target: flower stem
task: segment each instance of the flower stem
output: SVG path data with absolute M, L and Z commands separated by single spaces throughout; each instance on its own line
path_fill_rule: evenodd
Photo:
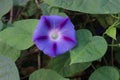
M 113 46 L 112 46 L 111 47 L 111 65 L 114 66 L 114 62 L 113 51 Z M 113 45 L 114 44 L 114 40 L 112 38 L 112 45 Z

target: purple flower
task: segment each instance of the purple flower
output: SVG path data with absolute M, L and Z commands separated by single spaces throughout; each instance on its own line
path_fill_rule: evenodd
M 34 32 L 33 37 L 33 41 L 37 47 L 41 50 L 47 55 L 52 56 L 50 57 L 55 57 L 61 54 L 63 54 L 74 47 L 76 44 L 76 35 L 73 24 L 71 22 L 69 18 L 67 17 L 65 17 L 54 15 L 50 16 L 42 16 Z

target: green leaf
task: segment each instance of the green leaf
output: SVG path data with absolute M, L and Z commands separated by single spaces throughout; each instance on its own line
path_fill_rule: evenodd
M 12 8 L 13 4 L 12 0 L 0 0 L 0 18 L 5 14 Z
M 105 53 L 107 49 L 107 44 L 104 38 L 99 36 L 92 36 L 91 32 L 85 29 L 80 29 L 82 30 L 78 30 L 76 34 L 77 34 L 77 42 L 78 42 L 76 47 L 70 51 L 71 57 L 71 64 L 76 63 L 86 62 L 90 62 L 101 58 L 103 56 L 104 56 Z
M 5 57 L 1 55 L 0 56 L 0 80 L 20 80 L 18 71 L 15 64 L 12 60 L 7 57 Z
M 21 6 L 25 6 L 28 2 L 30 0 L 13 0 L 14 5 Z
M 49 64 L 48 67 L 49 68 L 54 70 L 61 75 L 65 77 L 69 77 L 75 75 L 77 73 L 79 73 L 83 71 L 89 67 L 91 63 L 78 63 L 70 65 L 70 55 L 71 54 L 67 53 L 66 54 L 58 56 L 58 57 L 52 59 Z
M 62 12 L 62 9 L 56 7 L 52 7 L 45 3 L 43 3 L 40 5 L 41 11 L 42 9 L 42 14 L 45 15 L 54 15 L 67 16 L 66 14 Z
M 100 24 L 101 26 L 102 24 L 102 27 L 106 29 L 108 26 L 114 24 L 114 23 L 116 20 L 116 18 L 115 18 L 109 14 L 110 15 L 106 14 L 108 15 L 93 15 L 91 16 L 95 17 Z
M 51 70 L 47 69 L 42 69 L 38 70 L 31 74 L 29 80 L 70 80 L 65 78 L 64 78 L 55 72 Z
M 23 50 L 28 48 L 32 46 L 33 45 L 32 38 L 33 32 L 38 22 L 38 20 L 34 19 L 30 19 L 26 20 L 16 21 L 13 25 L 13 27 L 10 27 L 0 32 L 0 37 L 3 42 L 6 43 L 12 47 L 18 49 L 19 50 Z
M 106 30 L 105 34 L 106 34 L 112 38 L 116 40 L 116 27 L 115 26 L 111 26 Z
M 0 54 L 8 57 L 15 61 L 17 60 L 20 54 L 20 51 L 15 49 L 4 43 L 0 40 Z
M 119 74 L 118 70 L 117 70 L 113 67 L 107 66 L 103 66 L 105 67 L 101 67 L 94 71 L 91 75 L 89 79 L 90 80 L 119 80 Z
M 45 3 L 43 3 L 40 5 L 41 11 L 42 9 L 42 14 L 45 15 L 49 15 L 49 8 L 48 10 L 49 6 L 49 5 Z
M 120 5 L 120 0 L 115 0 L 117 1 L 111 0 L 45 0 L 46 3 L 52 6 L 59 7 L 70 10 L 75 11 L 83 12 L 87 13 L 96 14 L 114 14 L 112 13 L 116 14 L 114 13 L 120 13 L 120 8 L 119 3 Z
M 26 11 L 23 13 L 24 15 L 30 17 L 28 16 L 33 16 L 37 13 L 38 16 L 41 12 L 39 9 L 37 12 L 36 8 L 37 8 L 34 0 L 30 0 L 29 3 L 30 4 L 26 7 Z M 21 1 L 22 1 L 23 0 L 21 0 Z

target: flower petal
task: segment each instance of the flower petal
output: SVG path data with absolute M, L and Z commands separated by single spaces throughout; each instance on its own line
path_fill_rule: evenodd
M 57 47 L 56 41 L 55 43 L 54 41 L 52 48 L 52 52 L 53 50 L 54 55 L 56 55 Z
M 57 55 L 57 44 L 55 42 L 51 42 L 49 41 L 43 51 L 44 53 L 45 54 L 52 57 L 56 57 Z
M 50 23 L 52 28 L 58 28 L 60 24 L 64 19 L 65 21 L 65 17 L 63 17 L 55 15 L 50 15 L 52 16 L 46 16 L 47 20 L 49 20 Z
M 62 36 L 63 36 L 63 39 L 67 41 L 71 41 L 76 43 L 77 42 L 76 39 L 76 32 L 74 28 L 74 26 L 71 22 L 69 18 L 68 20 L 64 26 L 60 31 Z
M 47 36 L 49 32 L 49 30 L 48 26 L 50 25 L 48 21 L 47 20 L 45 24 L 45 17 L 43 15 L 37 25 L 33 35 L 33 41 L 40 36 Z
M 66 41 L 70 42 L 70 41 L 74 43 L 78 42 L 76 40 L 76 33 L 74 29 L 70 29 L 68 30 L 70 31 L 66 30 L 61 31 L 62 39 L 64 39 Z
M 49 19 L 48 19 L 44 16 L 42 16 L 42 18 L 44 22 L 44 23 L 48 29 L 51 29 L 51 25 L 49 21 Z
M 48 39 L 43 39 L 45 40 L 39 39 L 35 40 L 34 42 L 38 48 L 44 52 L 44 54 L 48 55 L 49 56 L 53 57 L 57 56 L 57 44 L 55 42 L 51 41 Z
M 34 42 L 36 45 L 40 50 L 44 50 L 45 48 L 49 43 L 49 41 L 48 36 L 41 36 L 39 37 L 35 39 L 34 38 Z
M 43 40 L 49 39 L 48 38 L 48 36 L 40 36 L 36 38 L 35 37 L 34 42 L 36 41 Z
M 69 19 L 67 18 L 66 18 L 60 23 L 59 27 L 58 25 L 59 30 L 63 28 L 66 24 Z
M 64 38 L 58 41 L 54 42 L 53 41 L 49 43 L 46 44 L 48 45 L 44 48 L 43 52 L 47 55 L 52 56 L 50 57 L 55 57 L 61 54 L 63 54 L 74 47 L 76 44 L 76 39 L 75 41 L 70 38 L 66 37 L 64 37 Z
M 38 41 L 34 42 L 38 45 L 36 45 L 39 49 L 43 51 L 44 53 L 45 54 L 51 57 L 55 57 L 61 54 L 63 54 L 74 47 L 76 44 L 76 43 L 69 42 L 63 41 L 62 41 L 55 43 L 51 42 L 48 40 L 40 40 L 42 41 Z
M 73 39 L 69 37 L 65 36 L 63 36 L 63 39 L 68 42 L 72 42 L 75 43 L 77 42 Z
M 56 54 L 57 52 L 56 56 L 57 55 L 63 54 L 73 48 L 76 44 L 76 43 L 69 41 L 67 41 L 63 39 L 64 40 L 62 40 L 59 42 L 57 42 L 57 49 Z
M 60 29 L 62 32 L 71 31 L 69 30 L 74 30 L 74 26 L 69 18 L 67 18 L 63 20 L 59 26 L 60 27 L 63 27 Z M 65 25 L 63 25 L 63 24 L 64 24 Z M 61 25 L 62 25 L 62 26 L 61 26 Z

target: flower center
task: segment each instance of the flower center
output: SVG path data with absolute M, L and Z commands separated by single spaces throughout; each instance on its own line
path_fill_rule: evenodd
M 51 40 L 58 40 L 60 37 L 60 32 L 59 31 L 55 29 L 56 30 L 51 30 L 49 34 Z
M 52 40 L 53 39 L 57 39 L 58 38 L 58 34 L 54 33 L 51 35 Z

